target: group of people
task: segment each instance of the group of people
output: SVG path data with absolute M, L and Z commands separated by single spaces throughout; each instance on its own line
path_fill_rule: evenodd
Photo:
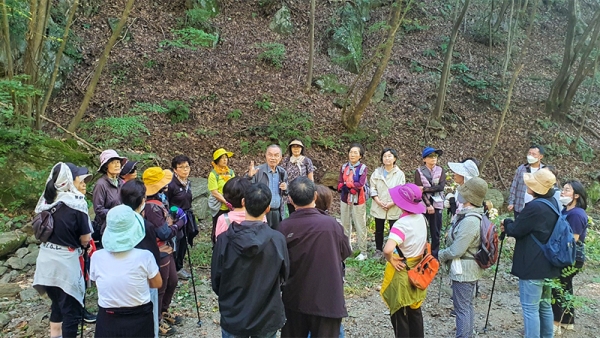
M 380 163 L 368 180 L 368 168 L 362 161 L 366 150 L 359 144 L 351 144 L 347 152 L 348 160 L 340 168 L 337 190 L 340 194 L 341 224 L 329 214 L 333 196 L 329 188 L 314 183 L 314 167 L 300 139 L 289 141 L 286 158 L 278 145 L 267 146 L 264 165 L 251 162 L 245 174 L 238 177 L 228 164 L 233 153 L 221 148 L 214 151 L 208 181 L 213 250 L 211 269 L 211 285 L 218 297 L 222 337 L 274 337 L 280 329 L 282 337 L 335 337 L 344 335 L 342 321 L 347 315 L 343 289 L 346 258 L 352 255 L 352 228 L 356 230 L 356 260 L 368 259 L 366 216 L 366 202 L 372 197 L 370 213 L 375 220 L 375 248 L 373 257 L 387 260 L 381 294 L 390 311 L 395 337 L 424 337 L 422 306 L 427 291 L 412 287 L 406 271 L 418 264 L 430 242 L 431 252 L 448 271 L 452 284 L 456 337 L 471 337 L 474 332 L 474 292 L 483 270 L 473 258 L 481 244 L 480 223 L 489 210 L 484 203 L 489 184 L 479 176 L 478 161 L 473 158 L 447 163 L 458 186 L 456 193 L 445 196 L 446 172 L 437 162 L 443 150 L 427 147 L 420 153 L 424 164 L 416 169 L 413 183 L 406 183 L 405 173 L 397 166 L 398 154 L 392 147 L 381 150 Z M 47 243 L 42 243 L 33 285 L 52 299 L 51 337 L 74 337 L 83 314 L 86 272 L 78 260 L 84 251 L 92 255 L 89 276 L 97 284 L 99 309 L 96 328 L 96 337 L 143 337 L 174 334 L 182 318 L 169 309 L 178 279 L 189 277 L 190 272 L 183 270 L 183 259 L 198 230 L 195 217 L 191 210 L 190 159 L 182 154 L 173 159 L 170 170 L 153 167 L 145 170 L 140 181 L 136 179 L 137 163 L 129 161 L 108 149 L 100 157 L 102 175 L 93 191 L 94 222 L 89 219 L 85 200 L 86 184 L 92 178 L 87 169 L 68 163 L 58 163 L 53 169 L 35 212 L 54 209 L 55 229 Z M 567 216 L 579 246 L 583 247 L 587 228 L 586 195 L 581 182 L 569 181 L 560 189 L 554 172 L 541 163 L 544 151 L 539 145 L 529 148 L 528 163 L 517 168 L 508 203 L 516 218 L 502 220 L 502 232 L 516 239 L 512 273 L 518 277 L 526 337 L 547 337 L 562 329 L 573 329 L 574 309 L 558 297 L 551 307 L 552 290 L 544 284 L 544 278 L 559 278 L 571 294 L 573 273 L 561 277 L 561 270 L 551 265 L 531 237 L 547 242 L 558 216 L 549 205 L 535 201 L 545 199 Z M 442 210 L 447 207 L 452 215 L 448 232 L 442 235 Z M 583 266 L 583 253 L 574 267 Z M 99 245 L 95 254 L 92 237 Z M 440 240 L 445 240 L 445 247 L 440 249 Z

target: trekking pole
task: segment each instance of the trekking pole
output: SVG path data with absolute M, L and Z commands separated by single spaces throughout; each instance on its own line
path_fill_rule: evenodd
M 487 333 L 487 328 L 489 317 L 492 302 L 493 296 L 496 280 L 497 274 L 499 269 L 499 265 L 502 252 L 503 245 L 506 234 L 503 231 L 500 236 L 500 245 L 498 257 L 498 261 L 496 263 L 496 270 L 494 274 L 494 278 L 491 291 L 486 318 L 485 324 L 483 330 L 484 333 Z
M 88 286 L 89 288 L 89 280 L 85 279 L 88 278 L 89 274 L 89 268 L 90 260 L 88 252 L 90 245 L 89 243 L 87 248 L 83 248 L 83 263 L 84 261 L 83 269 L 83 273 L 84 283 L 85 283 L 87 287 L 84 286 L 83 307 L 81 315 L 81 338 L 83 338 L 84 330 L 84 324 L 86 297 L 86 290 Z
M 195 285 L 194 273 L 190 254 L 190 250 L 189 248 L 190 246 L 188 240 L 187 232 L 184 228 L 184 231 L 183 231 L 186 243 L 186 249 L 190 271 L 190 273 L 192 284 L 193 290 L 196 309 L 198 322 L 197 321 L 197 325 L 200 327 L 202 326 L 202 322 L 200 318 L 198 302 L 197 297 L 197 293 Z

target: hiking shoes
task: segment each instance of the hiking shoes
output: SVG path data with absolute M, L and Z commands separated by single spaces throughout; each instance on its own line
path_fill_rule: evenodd
M 176 333 L 177 333 L 176 329 L 173 327 L 163 318 L 160 322 L 159 327 L 159 335 L 162 336 L 170 336 Z
M 89 323 L 95 323 L 97 318 L 97 316 L 87 311 L 89 310 L 85 309 L 84 310 L 83 316 L 84 322 Z
M 355 259 L 358 261 L 363 261 L 367 259 L 368 258 L 367 254 L 365 254 L 361 252 Z
M 162 315 L 163 321 L 165 321 L 170 325 L 177 325 L 181 323 L 183 319 L 181 315 L 180 317 L 179 315 L 167 312 L 163 312 Z
M 187 271 L 184 269 L 179 269 L 181 270 L 177 271 L 177 275 L 179 280 L 188 280 L 191 276 L 191 274 Z

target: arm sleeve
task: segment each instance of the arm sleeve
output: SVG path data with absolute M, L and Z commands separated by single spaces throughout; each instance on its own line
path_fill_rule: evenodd
M 217 179 L 214 173 L 214 172 L 211 171 L 209 174 L 208 179 L 208 189 L 209 191 L 218 190 L 218 184 Z
M 397 222 L 390 228 L 390 232 L 388 238 L 389 240 L 393 240 L 396 244 L 397 245 L 401 245 L 405 240 L 405 234 Z
M 511 184 L 509 197 L 508 200 L 508 205 L 514 205 L 516 196 L 516 190 L 519 178 L 520 168 L 520 167 L 516 170 Z
M 90 262 L 90 267 L 89 276 L 90 280 L 95 281 L 97 280 L 97 271 L 96 273 L 97 267 L 96 265 L 97 259 L 91 259 Z
M 352 249 L 351 249 L 348 237 L 347 237 L 344 232 L 342 227 L 340 230 L 340 251 L 342 259 L 343 260 L 344 260 L 352 255 Z
M 573 216 L 567 218 L 567 219 L 573 230 L 573 233 L 581 236 L 585 230 L 587 226 L 587 217 L 584 215 L 586 214 L 578 213 L 577 214 L 573 214 Z
M 313 164 L 311 159 L 307 158 L 307 166 L 306 171 L 307 169 L 307 174 L 315 171 L 315 168 Z
M 400 183 L 398 184 L 402 185 L 406 184 L 406 180 L 404 172 L 400 171 L 399 176 L 400 174 L 399 181 Z
M 444 249 L 439 252 L 439 261 L 444 262 L 455 258 L 459 258 L 465 255 L 471 244 L 479 232 L 479 227 L 477 226 L 480 220 L 474 217 L 473 216 L 474 220 L 466 219 L 460 222 L 464 224 L 458 224 L 456 229 L 452 229 L 452 231 L 455 235 L 452 244 L 448 248 Z
M 339 171 L 338 184 L 338 185 L 340 184 L 344 184 L 343 175 L 343 164 Z
M 289 276 L 290 269 L 289 254 L 285 237 L 282 236 L 282 250 L 283 258 L 282 265 L 280 270 L 280 274 L 281 282 L 284 282 L 288 280 Z
M 161 209 L 157 206 L 153 205 L 149 203 L 145 209 L 145 216 L 148 221 L 155 227 L 156 234 L 159 239 L 164 241 L 170 239 L 176 235 L 177 230 L 176 226 L 169 226 L 164 218 L 164 215 Z
M 415 178 L 414 176 L 415 185 L 423 187 L 423 184 L 421 180 L 421 176 L 419 172 L 419 168 L 418 167 L 415 171 Z M 422 199 L 423 201 L 423 202 L 427 207 L 431 206 L 431 201 L 427 198 L 424 195 Z M 425 189 L 423 189 L 423 192 L 425 192 Z
M 105 188 L 101 185 L 96 184 L 93 191 L 93 198 L 92 198 L 95 215 L 101 219 L 105 219 L 107 214 L 108 210 L 105 206 L 105 202 L 106 194 Z
M 77 232 L 79 236 L 90 234 L 91 232 L 89 221 L 89 217 L 85 214 L 83 212 L 77 211 L 76 216 L 77 214 Z
M 379 194 L 377 190 L 377 186 L 376 181 L 374 178 L 376 178 L 376 174 L 377 170 L 376 168 L 374 172 L 371 176 L 369 182 L 370 182 L 371 192 L 371 197 L 378 196 Z
M 506 235 L 517 238 L 521 238 L 527 236 L 533 232 L 535 226 L 539 221 L 539 213 L 536 212 L 538 208 L 532 207 L 525 207 L 521 212 L 516 219 L 512 222 L 505 224 L 505 229 Z
M 145 265 L 148 276 L 148 279 L 151 279 L 155 277 L 159 272 L 159 268 L 155 261 L 153 254 L 146 250 L 143 251 L 144 257 Z

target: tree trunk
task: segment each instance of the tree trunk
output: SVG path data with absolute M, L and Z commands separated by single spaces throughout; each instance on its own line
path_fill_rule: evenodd
M 69 14 L 64 31 L 61 44 L 57 53 L 54 67 L 52 75 L 46 92 L 44 101 L 41 108 L 36 111 L 36 127 L 38 130 L 41 129 L 41 120 L 40 116 L 44 116 L 48 105 L 50 98 L 52 94 L 56 79 L 58 74 L 61 61 L 67 43 L 71 25 L 78 7 L 79 0 L 74 0 L 70 10 Z
M 591 95 L 594 90 L 596 82 L 597 81 L 593 81 L 591 84 L 586 98 L 585 105 L 581 120 L 581 124 L 578 131 L 576 139 L 576 142 L 579 142 L 586 119 L 587 111 L 588 113 L 591 97 Z M 594 67 L 592 77 L 595 77 L 597 70 L 599 59 L 600 57 L 597 57 L 594 63 Z
M 407 12 L 410 7 L 412 0 L 407 3 L 403 13 L 401 5 L 403 0 L 397 0 L 392 6 L 392 15 L 390 21 L 390 26 L 386 40 L 383 46 L 383 55 L 381 60 L 377 67 L 373 76 L 370 82 L 356 107 L 349 113 L 342 117 L 342 122 L 347 129 L 351 131 L 355 131 L 360 123 L 360 120 L 378 86 L 389 61 L 393 47 L 397 31 Z
M 98 64 L 94 72 L 92 79 L 87 88 L 85 96 L 79 109 L 75 116 L 74 116 L 67 129 L 71 132 L 75 132 L 79 125 L 84 115 L 95 92 L 96 86 L 99 81 L 102 71 L 106 63 L 110 53 L 118 38 L 121 34 L 123 27 L 124 27 L 130 12 L 134 4 L 135 0 L 128 0 L 128 1 L 117 26 L 113 32 L 101 56 Z
M 494 25 L 493 30 L 494 32 L 498 30 L 500 26 L 504 19 L 504 15 L 505 15 L 507 8 L 508 10 L 508 5 L 510 4 L 511 0 L 504 0 L 501 7 L 496 21 Z
M 505 59 L 503 65 L 503 69 L 501 77 L 501 82 L 504 87 L 505 84 L 505 78 L 508 67 L 508 64 L 510 60 L 511 48 L 512 48 L 514 33 L 513 17 L 514 11 L 514 0 L 511 1 L 510 14 L 509 19 L 508 34 Z
M 452 63 L 452 58 L 453 50 L 457 37 L 459 29 L 467 10 L 471 0 L 465 0 L 460 16 L 456 20 L 452 29 L 451 39 L 448 45 L 446 55 L 444 61 L 440 82 L 438 90 L 438 95 L 436 101 L 436 105 L 434 110 L 432 116 L 436 121 L 440 121 L 443 113 L 443 108 L 445 101 L 446 94 L 447 90 L 448 80 Z
M 2 21 L 3 23 L 2 27 L 2 31 L 4 38 L 4 48 L 7 60 L 6 61 L 7 66 L 6 74 L 11 81 L 14 74 L 13 62 L 12 55 L 12 51 L 10 39 L 10 32 L 6 6 L 6 1 L 2 0 L 0 4 L 2 7 Z
M 308 69 L 308 74 L 306 86 L 306 91 L 309 92 L 311 88 L 312 82 L 313 73 L 314 51 L 314 38 L 315 22 L 314 24 L 315 18 L 315 4 L 316 0 L 311 0 L 310 9 L 310 38 Z

